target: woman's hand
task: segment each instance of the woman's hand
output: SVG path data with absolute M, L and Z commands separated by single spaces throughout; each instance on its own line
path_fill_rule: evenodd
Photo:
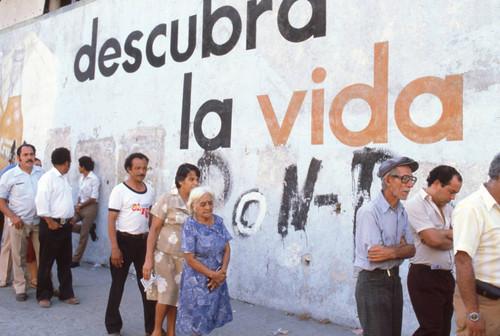
M 226 273 L 225 271 L 221 269 L 221 270 L 215 272 L 214 276 L 211 278 L 207 285 L 210 291 L 211 291 L 220 286 L 225 280 L 227 278 Z
M 152 272 L 153 263 L 151 259 L 147 258 L 146 258 L 142 268 L 143 278 L 146 280 L 150 280 L 151 270 Z

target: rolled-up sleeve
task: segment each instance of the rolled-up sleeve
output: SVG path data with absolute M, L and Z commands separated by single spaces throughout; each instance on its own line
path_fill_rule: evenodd
M 91 193 L 90 194 L 90 198 L 97 200 L 99 196 L 99 192 L 100 182 L 99 178 L 96 175 L 90 182 Z

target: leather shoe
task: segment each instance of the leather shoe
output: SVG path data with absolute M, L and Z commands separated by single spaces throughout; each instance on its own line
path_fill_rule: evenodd
M 48 308 L 52 305 L 51 304 L 50 300 L 40 300 L 39 302 L 39 306 L 43 308 Z
M 79 299 L 76 298 L 76 297 L 72 297 L 67 299 L 61 300 L 61 301 L 68 304 L 75 305 L 79 304 L 80 303 Z
M 80 263 L 78 262 L 73 262 L 72 260 L 70 267 L 73 268 L 81 266 L 80 265 Z
M 19 293 L 17 294 L 16 295 L 16 300 L 22 302 L 22 301 L 26 301 L 27 299 L 27 294 L 25 293 Z
M 89 231 L 92 241 L 96 241 L 98 238 L 96 234 L 96 224 L 94 223 L 93 222 L 91 226 L 90 233 Z

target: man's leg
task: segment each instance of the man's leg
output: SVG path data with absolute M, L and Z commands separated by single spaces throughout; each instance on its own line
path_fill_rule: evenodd
M 393 335 L 392 321 L 391 317 L 393 313 L 392 308 L 393 285 L 394 279 L 391 279 L 383 272 L 377 270 L 372 272 L 366 271 L 361 271 L 358 276 L 355 293 L 357 307 L 360 323 L 363 329 L 363 336 L 370 336 Z
M 442 335 L 444 330 L 444 315 L 449 312 L 444 307 L 449 298 L 445 287 L 448 283 L 446 276 L 445 271 L 431 270 L 429 266 L 417 264 L 411 264 L 407 282 L 409 294 L 413 308 L 420 325 L 413 335 L 415 336 L 428 335 Z
M 143 278 L 142 268 L 145 260 L 146 250 L 146 240 L 136 240 L 135 245 L 133 258 L 134 266 L 137 274 L 136 278 L 141 295 L 143 304 L 143 308 L 145 325 L 145 329 L 146 333 L 151 333 L 154 331 L 155 313 L 156 305 L 156 301 L 147 300 L 146 294 L 143 286 L 140 280 Z
M 25 277 L 26 265 L 27 237 L 27 231 L 29 231 L 29 225 L 23 225 L 22 229 L 18 229 L 13 225 L 9 227 L 10 235 L 12 261 L 13 279 L 14 277 L 13 286 L 14 290 L 16 294 L 21 294 L 26 293 L 26 281 Z
M 10 279 L 11 275 L 11 271 L 12 261 L 11 254 L 10 231 L 7 225 L 5 225 L 5 233 L 0 255 L 0 286 L 5 287 Z M 5 217 L 1 212 L 0 215 L 1 217 Z
M 39 225 L 39 264 L 37 276 L 37 292 L 36 296 L 38 301 L 45 300 L 50 300 L 53 294 L 53 288 L 51 278 L 51 269 L 58 251 L 56 248 L 56 244 L 53 237 L 54 233 L 49 229 L 44 219 L 42 218 Z
M 112 265 L 110 259 L 110 269 L 112 280 L 110 288 L 107 307 L 105 315 L 105 324 L 108 334 L 119 333 L 123 325 L 123 323 L 119 309 L 124 289 L 124 286 L 129 273 L 129 270 L 132 260 L 130 256 L 130 245 L 129 241 L 132 238 L 123 237 L 117 233 L 117 242 L 123 256 L 123 262 L 122 267 L 118 268 Z
M 74 294 L 72 286 L 71 257 L 72 252 L 71 229 L 72 229 L 71 225 L 67 222 L 61 229 L 57 230 L 59 234 L 58 245 L 59 252 L 56 258 L 57 266 L 58 278 L 60 286 L 59 289 L 59 299 L 64 300 L 74 297 Z
M 403 307 L 403 297 L 401 281 L 399 274 L 391 277 L 388 279 L 392 280 L 393 291 L 392 296 L 392 331 L 391 335 L 396 336 L 400 336 L 402 331 Z
M 72 260 L 73 262 L 77 262 L 79 263 L 84 253 L 88 240 L 89 233 L 91 229 L 93 223 L 97 216 L 97 212 L 98 208 L 97 203 L 94 203 L 84 207 L 81 211 L 79 218 L 80 217 L 83 223 L 77 227 L 77 225 L 75 225 L 73 232 L 78 231 L 80 235 L 79 242 L 77 247 L 73 255 Z

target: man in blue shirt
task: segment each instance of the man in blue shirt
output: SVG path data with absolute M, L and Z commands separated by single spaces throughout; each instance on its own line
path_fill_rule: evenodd
M 355 294 L 359 318 L 365 336 L 401 335 L 403 302 L 401 282 L 399 275 L 399 266 L 405 259 L 413 256 L 415 252 L 407 214 L 400 201 L 406 199 L 416 180 L 412 173 L 418 169 L 418 163 L 408 157 L 395 157 L 382 163 L 377 174 L 382 180 L 382 191 L 370 202 L 359 209 L 356 217 L 355 256 L 354 266 L 359 271 Z

